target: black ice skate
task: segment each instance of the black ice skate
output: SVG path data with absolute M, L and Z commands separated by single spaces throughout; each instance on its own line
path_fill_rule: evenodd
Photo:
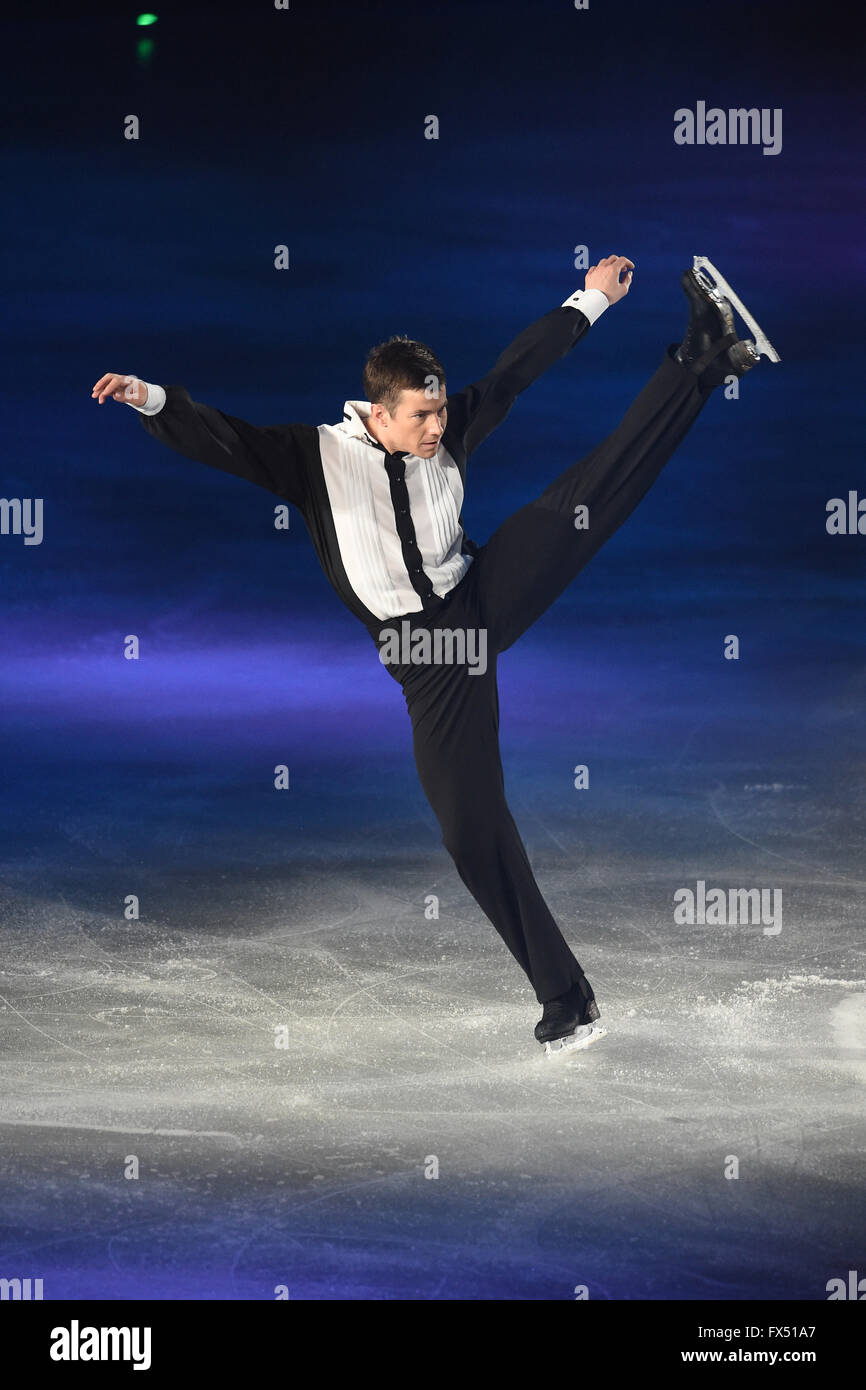
M 544 1045 L 546 1056 L 578 1050 L 587 1046 L 606 1035 L 607 1031 L 604 1025 L 598 1023 L 599 1011 L 585 977 L 580 977 L 565 994 L 545 1003 L 542 1018 L 536 1026 L 534 1032 L 537 1041 Z
M 740 378 L 757 363 L 760 356 L 764 355 L 774 362 L 782 360 L 758 324 L 728 283 L 706 256 L 693 256 L 693 268 L 684 272 L 681 283 L 690 305 L 691 315 L 685 338 L 676 354 L 677 359 L 701 377 L 702 384 L 719 386 L 730 374 Z M 754 339 L 741 340 L 737 334 L 734 316 L 735 309 L 754 335 Z

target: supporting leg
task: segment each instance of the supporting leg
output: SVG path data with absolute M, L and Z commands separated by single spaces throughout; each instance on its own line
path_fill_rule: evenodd
M 466 666 L 431 666 L 415 671 L 404 686 L 412 723 L 416 764 L 421 784 L 440 825 L 444 842 L 464 883 L 528 977 L 541 1004 L 565 992 L 582 979 L 588 1000 L 593 992 L 538 888 L 526 851 L 506 801 L 499 745 L 499 711 L 495 659 L 484 675 L 469 675 Z

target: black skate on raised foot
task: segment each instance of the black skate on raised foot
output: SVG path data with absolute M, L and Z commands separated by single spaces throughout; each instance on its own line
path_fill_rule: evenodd
M 534 1032 L 536 1040 L 543 1045 L 547 1056 L 553 1056 L 582 1049 L 606 1035 L 608 1029 L 597 1021 L 601 1015 L 585 975 L 581 976 L 565 994 L 545 1003 L 542 1018 L 536 1026 Z
M 684 340 L 676 354 L 676 359 L 699 376 L 702 385 L 716 386 L 732 375 L 740 378 L 756 364 L 761 354 L 776 362 L 782 360 L 753 317 L 725 279 L 707 257 L 694 256 L 692 268 L 685 271 L 680 280 L 690 306 L 690 319 Z M 734 316 L 735 309 L 754 335 L 754 340 L 738 338 Z

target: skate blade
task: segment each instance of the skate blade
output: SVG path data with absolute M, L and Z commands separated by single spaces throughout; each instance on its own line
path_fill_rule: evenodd
M 604 1025 L 597 1022 L 578 1027 L 574 1033 L 545 1043 L 544 1048 L 546 1057 L 557 1057 L 581 1050 L 591 1045 L 607 1034 L 607 1029 Z
M 693 271 L 712 297 L 717 299 L 726 298 L 739 314 L 754 336 L 757 355 L 765 355 L 772 361 L 777 362 L 781 361 L 780 356 L 761 329 L 759 325 L 726 280 L 706 256 L 693 256 Z

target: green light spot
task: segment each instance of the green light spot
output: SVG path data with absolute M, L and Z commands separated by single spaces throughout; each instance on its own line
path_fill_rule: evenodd
M 144 13 L 137 16 L 136 21 L 136 25 L 143 27 L 149 26 L 156 23 L 158 18 L 155 14 L 149 13 Z

